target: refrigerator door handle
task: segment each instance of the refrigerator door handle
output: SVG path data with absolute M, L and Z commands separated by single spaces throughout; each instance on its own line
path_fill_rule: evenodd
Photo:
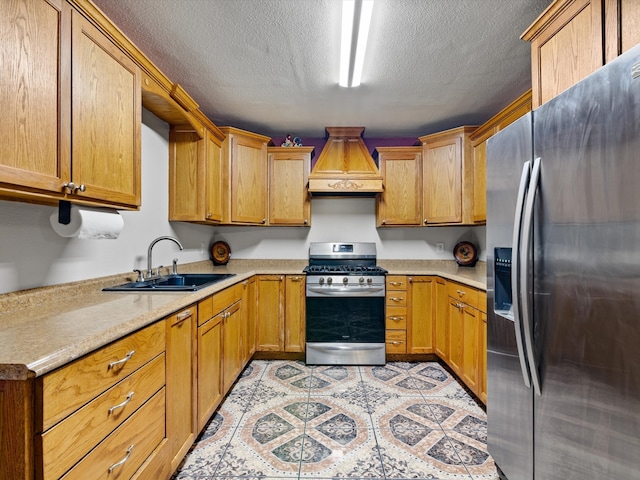
M 533 346 L 533 339 L 530 309 L 530 285 L 532 276 L 528 267 L 529 263 L 528 260 L 532 245 L 533 216 L 536 196 L 540 180 L 541 162 L 541 158 L 536 158 L 534 161 L 529 185 L 527 198 L 524 210 L 524 216 L 522 234 L 522 241 L 519 260 L 520 268 L 520 288 L 522 292 L 522 324 L 531 380 L 536 394 L 541 397 L 541 388 L 538 369 L 536 363 L 535 352 Z
M 512 296 L 512 306 L 517 348 L 519 360 L 522 372 L 524 383 L 527 388 L 531 387 L 529 370 L 527 363 L 523 344 L 520 305 L 521 290 L 519 287 L 521 265 L 519 260 L 520 258 L 522 215 L 531 173 L 531 161 L 526 161 L 523 166 L 516 204 L 514 221 L 512 251 L 515 253 L 511 256 L 516 260 L 513 263 L 511 272 L 513 293 Z

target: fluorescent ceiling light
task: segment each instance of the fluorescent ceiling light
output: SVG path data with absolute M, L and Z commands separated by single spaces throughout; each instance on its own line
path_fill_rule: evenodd
M 373 0 L 343 0 L 341 47 L 340 72 L 339 85 L 345 87 L 356 87 L 360 84 L 373 6 Z

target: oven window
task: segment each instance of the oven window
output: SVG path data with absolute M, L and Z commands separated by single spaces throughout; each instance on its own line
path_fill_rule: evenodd
M 306 342 L 343 342 L 366 343 L 384 343 L 385 339 L 384 310 L 384 297 L 348 297 L 344 298 L 332 297 L 306 297 Z

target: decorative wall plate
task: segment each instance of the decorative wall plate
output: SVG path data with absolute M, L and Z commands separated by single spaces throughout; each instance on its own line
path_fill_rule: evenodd
M 477 261 L 478 257 L 477 247 L 472 243 L 467 241 L 462 241 L 455 245 L 453 252 L 454 258 L 460 266 L 475 266 Z
M 229 245 L 223 241 L 217 241 L 212 244 L 211 250 L 211 258 L 215 266 L 216 265 L 225 265 L 228 263 L 231 253 Z

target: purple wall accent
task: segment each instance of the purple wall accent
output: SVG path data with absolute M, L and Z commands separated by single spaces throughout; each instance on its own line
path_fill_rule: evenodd
M 363 138 L 364 142 L 372 157 L 376 147 L 405 146 L 412 146 L 419 145 L 419 140 L 415 137 L 402 137 L 380 138 Z M 315 149 L 312 155 L 311 168 L 313 168 L 320 154 L 326 143 L 327 138 L 311 137 L 301 137 L 302 145 L 306 147 L 313 146 Z M 272 137 L 272 141 L 275 146 L 280 146 L 286 137 L 282 137 Z M 293 133 L 292 136 L 296 137 Z

